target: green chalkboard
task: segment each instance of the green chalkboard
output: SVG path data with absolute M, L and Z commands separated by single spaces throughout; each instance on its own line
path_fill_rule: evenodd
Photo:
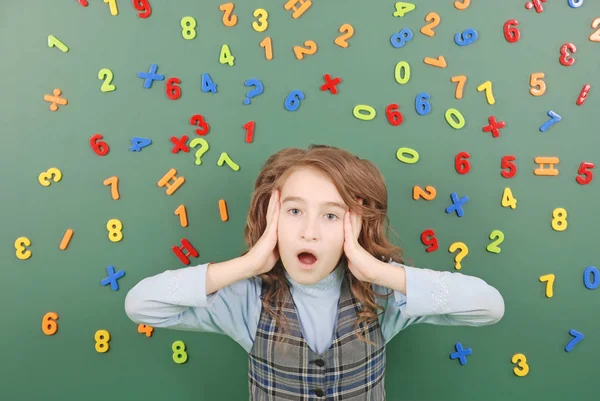
M 480 277 L 500 290 L 506 301 L 505 317 L 497 324 L 480 328 L 415 325 L 400 333 L 389 345 L 386 387 L 389 400 L 594 400 L 600 394 L 595 381 L 600 351 L 599 291 L 595 267 L 600 265 L 597 236 L 600 183 L 595 169 L 582 163 L 599 163 L 598 98 L 600 44 L 594 41 L 593 21 L 600 16 L 600 2 L 553 0 L 541 3 L 543 11 L 525 8 L 525 0 L 495 1 L 472 0 L 466 9 L 455 8 L 454 1 L 418 1 L 415 9 L 399 17 L 393 1 L 317 0 L 297 19 L 284 6 L 287 1 L 235 2 L 236 25 L 225 26 L 219 1 L 151 1 L 152 15 L 142 19 L 131 1 L 117 0 L 117 16 L 104 1 L 36 1 L 2 1 L 0 8 L 0 77 L 2 81 L 0 167 L 2 173 L 0 249 L 1 267 L 0 400 L 247 400 L 247 355 L 234 341 L 222 335 L 157 329 L 147 338 L 124 313 L 125 293 L 144 277 L 184 266 L 171 249 L 186 237 L 201 254 L 191 264 L 231 259 L 244 251 L 243 228 L 254 179 L 267 157 L 281 148 L 325 144 L 342 147 L 377 163 L 388 181 L 391 227 L 400 235 L 391 239 L 403 248 L 409 265 L 456 272 L 452 243 L 463 242 L 468 248 L 459 272 Z M 210 148 L 196 165 L 197 146 L 174 154 L 171 137 L 199 138 L 189 118 L 200 113 L 211 127 L 204 137 Z M 170 196 L 157 182 L 173 168 L 186 182 Z M 535 175 L 536 157 L 556 158 L 557 175 Z M 469 198 L 462 217 L 446 212 L 452 193 Z M 125 273 L 115 290 L 101 284 L 109 265 Z M 457 341 L 473 350 L 465 366 L 449 358 Z M 153 63 L 165 78 L 146 89 L 138 73 L 149 71 Z M 190 358 L 183 364 L 173 363 L 171 344 L 183 340 Z M 268 10 L 268 29 L 259 33 L 252 26 L 255 8 Z M 58 88 L 69 102 L 53 112 L 44 97 Z M 111 333 L 108 352 L 96 352 L 94 336 L 99 329 Z M 42 321 L 48 312 L 56 312 L 58 329 L 52 336 L 42 332 Z M 123 239 L 111 242 L 106 225 L 112 218 L 121 221 Z M 287 111 L 283 102 L 296 89 L 305 95 L 296 111 Z M 263 92 L 244 105 L 250 78 L 262 81 Z M 522 353 L 530 369 L 524 377 L 514 373 L 513 355 Z M 427 252 L 420 233 L 433 229 L 440 248 Z M 293 48 L 313 40 L 318 51 L 297 60 Z M 337 94 L 321 90 L 325 74 L 341 79 Z M 413 199 L 414 186 L 436 188 L 433 200 Z M 356 105 L 371 106 L 377 113 L 370 121 L 352 115 Z M 194 39 L 183 38 L 181 21 L 190 16 L 196 23 Z M 354 28 L 345 48 L 334 43 L 344 23 Z M 448 109 L 456 109 L 466 123 L 454 129 L 445 118 Z M 38 177 L 54 167 L 63 177 L 43 187 Z M 508 42 L 503 27 L 512 18 L 520 36 L 515 43 Z M 499 253 L 487 251 L 494 229 L 504 234 Z M 101 69 L 110 69 L 115 90 L 102 92 Z M 179 78 L 180 97 L 170 100 L 166 88 L 169 78 Z M 506 124 L 497 137 L 483 129 L 492 117 Z M 401 147 L 418 152 L 417 162 L 402 162 L 396 155 Z M 20 259 L 15 245 L 23 236 L 30 240 L 28 259 Z M 573 65 L 560 64 L 560 48 L 570 42 Z M 568 225 L 553 228 L 553 211 L 564 208 Z M 386 118 L 386 108 L 397 103 L 403 122 Z M 134 136 L 153 141 L 139 151 L 130 150 Z M 225 43 L 235 59 L 232 66 L 219 62 Z M 416 102 L 427 92 L 430 109 L 420 116 Z M 202 91 L 204 73 L 217 85 L 217 93 Z M 189 225 L 183 228 L 175 210 L 185 204 Z M 516 208 L 501 204 L 507 187 L 517 201 Z M 568 353 L 571 329 L 585 335 Z M 562 118 L 541 133 L 550 110 Z M 444 56 L 445 68 L 426 64 L 423 59 Z M 110 177 L 118 177 L 119 200 L 111 196 Z M 219 213 L 219 200 L 226 200 L 229 219 L 223 222 Z M 585 84 L 592 86 L 583 105 L 575 104 Z M 454 39 L 471 41 L 468 29 L 477 30 L 476 41 L 460 47 Z M 67 229 L 74 230 L 67 249 L 59 246 Z M 69 48 L 48 47 L 50 34 Z M 217 163 L 224 153 L 240 168 Z M 456 96 L 457 81 L 466 76 L 462 96 Z M 543 277 L 554 274 L 551 297 Z M 429 37 L 421 28 L 440 19 Z M 266 37 L 271 38 L 272 60 L 265 55 Z M 479 87 L 490 81 L 493 101 Z M 251 141 L 243 126 L 255 122 Z M 98 155 L 89 141 L 104 141 L 109 148 L 96 146 Z

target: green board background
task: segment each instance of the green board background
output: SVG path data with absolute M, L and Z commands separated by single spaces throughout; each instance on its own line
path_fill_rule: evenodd
M 401 18 L 393 17 L 394 1 L 317 1 L 300 19 L 293 19 L 281 1 L 236 2 L 237 26 L 224 27 L 218 1 L 152 1 L 152 17 L 140 20 L 130 1 L 118 1 L 119 14 L 111 17 L 107 4 L 94 0 L 84 9 L 75 0 L 60 2 L 3 2 L 0 6 L 0 75 L 2 79 L 0 168 L 2 172 L 0 241 L 2 316 L 0 336 L 0 399 L 89 400 L 247 400 L 247 358 L 244 350 L 226 336 L 158 329 L 147 339 L 124 314 L 124 296 L 141 278 L 183 266 L 170 249 L 185 237 L 201 252 L 193 264 L 230 259 L 243 251 L 243 226 L 253 182 L 262 163 L 277 149 L 320 143 L 343 147 L 380 165 L 389 186 L 390 220 L 411 265 L 455 272 L 450 244 L 462 240 L 469 248 L 460 272 L 481 277 L 501 291 L 506 301 L 506 314 L 499 324 L 481 328 L 416 325 L 399 334 L 389 345 L 386 388 L 389 400 L 596 400 L 598 391 L 592 379 L 598 370 L 600 322 L 596 317 L 600 293 L 583 287 L 584 268 L 600 264 L 596 238 L 598 179 L 585 186 L 574 181 L 581 161 L 598 163 L 597 96 L 599 45 L 589 40 L 593 18 L 600 17 L 600 3 L 588 0 L 578 9 L 569 8 L 566 0 L 546 2 L 542 13 L 524 9 L 524 0 L 498 1 L 474 0 L 467 10 L 458 11 L 451 0 L 418 2 L 416 9 Z M 195 135 L 187 120 L 200 112 L 212 126 L 206 138 L 210 145 L 201 166 L 194 165 L 194 152 L 172 154 L 170 136 Z M 165 80 L 145 89 L 136 74 L 154 63 L 159 65 L 158 73 L 181 78 L 182 97 L 174 102 L 165 95 Z M 559 156 L 558 177 L 534 176 L 534 156 Z M 171 197 L 156 182 L 173 167 L 187 182 Z M 126 272 L 116 292 L 100 285 L 108 264 Z M 444 213 L 452 192 L 469 196 L 464 217 Z M 70 103 L 51 113 L 42 96 L 59 87 Z M 253 10 L 261 6 L 269 12 L 269 28 L 260 34 L 251 28 Z M 244 106 L 245 79 L 260 78 L 265 92 Z M 538 98 L 530 95 L 529 76 L 534 72 L 545 72 L 546 93 Z M 390 45 L 389 36 L 407 26 L 414 32 L 414 39 L 398 50 Z M 62 170 L 63 180 L 45 188 L 38 183 L 38 175 L 52 166 Z M 122 220 L 124 239 L 115 243 L 108 240 L 105 225 L 111 217 Z M 559 206 L 568 210 L 568 228 L 560 233 L 551 228 L 552 211 Z M 100 158 L 90 149 L 89 138 L 99 132 L 110 145 L 110 154 Z M 453 106 L 464 115 L 467 124 L 459 131 L 448 126 L 443 113 Z M 522 38 L 512 45 L 503 38 L 503 23 L 517 18 Z M 574 66 L 559 65 L 559 48 L 568 41 L 577 45 Z M 291 49 L 307 40 L 317 41 L 318 53 L 298 61 Z M 59 314 L 57 334 L 44 336 L 40 320 L 49 310 Z M 351 23 L 356 30 L 346 50 L 333 44 L 343 23 Z M 419 91 L 431 94 L 432 113 L 419 117 L 413 103 Z M 491 114 L 508 124 L 497 139 L 481 131 Z M 181 37 L 180 19 L 192 15 L 197 21 L 197 37 L 190 41 Z M 518 172 L 513 179 L 502 178 L 500 162 L 503 155 L 515 155 Z M 448 357 L 457 341 L 474 350 L 465 366 Z M 525 353 L 530 369 L 528 376 L 516 377 L 510 357 L 516 353 Z M 111 332 L 110 351 L 96 353 L 93 334 L 101 328 Z M 115 92 L 102 93 L 97 73 L 103 67 L 114 72 Z M 296 112 L 285 111 L 283 101 L 292 90 L 302 90 L 306 97 Z M 388 124 L 384 110 L 390 103 L 398 103 L 405 119 L 400 127 Z M 343 79 L 336 96 L 319 90 L 325 72 Z M 412 200 L 412 186 L 435 186 L 438 195 L 432 201 Z M 31 239 L 31 259 L 16 259 L 14 241 L 23 235 Z M 173 363 L 171 343 L 184 340 L 190 359 L 183 365 Z M 418 32 L 432 10 L 442 18 L 433 38 Z M 454 169 L 454 157 L 461 151 L 470 152 L 471 172 L 462 176 Z M 416 149 L 421 157 L 415 165 L 398 162 L 395 154 L 401 146 Z M 427 228 L 435 229 L 439 250 L 427 254 L 419 236 Z M 404 60 L 411 65 L 410 82 L 400 86 L 394 79 L 394 66 Z M 375 120 L 361 121 L 351 115 L 356 104 L 370 105 L 378 111 Z M 467 28 L 478 30 L 478 41 L 459 48 L 452 39 Z M 499 254 L 487 252 L 490 231 L 498 229 L 506 235 Z M 132 136 L 152 138 L 154 144 L 136 153 L 128 150 Z M 102 180 L 118 175 L 121 199 L 114 201 Z M 463 99 L 456 100 L 451 76 L 468 76 Z M 218 94 L 201 92 L 201 74 L 209 73 L 218 86 Z M 221 45 L 228 44 L 236 60 L 233 67 L 218 63 Z M 518 201 L 517 209 L 501 207 L 503 188 L 510 187 Z M 555 273 L 554 296 L 547 299 L 540 275 Z M 543 134 L 538 130 L 552 109 L 563 119 Z M 496 103 L 490 106 L 476 87 L 489 79 Z M 443 55 L 449 65 L 444 70 L 423 64 L 422 58 Z M 259 44 L 267 35 L 273 39 L 274 59 L 267 61 Z M 181 204 L 187 205 L 189 226 L 181 227 L 173 211 Z M 239 172 L 215 163 L 224 151 L 240 166 Z M 586 337 L 570 352 L 565 352 L 572 328 Z M 46 45 L 51 33 L 70 47 L 68 54 Z M 254 141 L 246 144 L 242 125 L 251 120 L 256 122 Z M 60 251 L 58 245 L 67 227 L 75 231 L 68 250 Z M 218 199 L 227 199 L 230 220 L 222 223 L 218 211 Z M 583 107 L 574 103 L 585 83 L 593 87 Z

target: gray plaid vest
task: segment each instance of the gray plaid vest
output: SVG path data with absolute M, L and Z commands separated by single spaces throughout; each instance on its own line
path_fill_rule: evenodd
M 253 346 L 249 354 L 249 385 L 250 401 L 276 401 L 280 400 L 303 401 L 309 400 L 346 401 L 385 401 L 385 387 L 384 389 L 386 356 L 385 343 L 378 320 L 367 325 L 363 335 L 377 346 L 373 346 L 361 340 L 353 330 L 357 317 L 357 312 L 362 309 L 362 304 L 352 295 L 347 275 L 343 279 L 338 307 L 335 336 L 332 345 L 322 354 L 315 353 L 307 344 L 303 336 L 295 305 L 288 288 L 282 305 L 283 311 L 288 319 L 289 329 L 286 333 L 287 341 L 277 349 L 275 341 L 278 330 L 273 319 L 263 307 L 261 313 Z M 264 282 L 262 289 L 263 295 L 267 286 Z M 362 330 L 365 326 L 364 321 L 358 328 Z

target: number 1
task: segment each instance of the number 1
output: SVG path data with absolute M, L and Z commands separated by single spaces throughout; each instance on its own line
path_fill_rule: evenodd
M 110 11 L 111 15 L 115 16 L 118 15 L 118 10 L 116 2 L 116 0 L 104 0 L 104 2 L 109 4 Z

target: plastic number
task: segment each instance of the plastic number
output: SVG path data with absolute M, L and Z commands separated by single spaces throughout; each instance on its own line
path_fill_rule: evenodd
M 260 46 L 264 48 L 265 50 L 265 58 L 268 60 L 272 60 L 273 56 L 272 45 L 272 41 L 270 37 L 266 37 L 263 41 L 260 42 Z
M 434 199 L 436 196 L 436 190 L 434 187 L 430 186 L 426 186 L 424 191 L 420 186 L 415 185 L 413 188 L 413 199 L 415 200 L 419 200 L 417 199 L 422 198 L 428 201 Z
M 172 344 L 173 356 L 172 356 L 175 363 L 181 364 L 186 362 L 188 357 L 187 353 L 185 351 L 185 346 L 184 342 L 179 340 L 180 341 L 176 341 Z
M 305 96 L 303 92 L 298 90 L 293 90 L 295 91 L 290 92 L 286 98 L 284 102 L 284 107 L 289 111 L 296 111 L 300 106 L 301 101 L 305 99 Z
M 409 164 L 413 164 L 417 162 L 419 159 L 419 153 L 415 150 L 410 148 L 404 147 L 402 147 L 397 150 L 396 156 L 399 161 Z M 410 158 L 405 156 L 405 154 L 407 154 L 411 156 Z
M 470 0 L 464 0 L 458 1 L 458 0 L 454 2 L 454 7 L 458 9 L 459 10 L 463 10 L 469 7 L 470 3 Z
M 544 132 L 548 130 L 551 126 L 561 121 L 562 117 L 553 111 L 551 109 L 547 114 L 550 118 L 550 119 L 543 123 L 539 128 L 539 132 Z
M 114 16 L 118 15 L 118 9 L 117 5 L 116 0 L 104 0 L 104 3 L 108 3 L 111 15 Z
M 427 101 L 432 97 L 427 93 L 420 93 L 416 96 L 415 101 L 415 108 L 417 113 L 422 116 L 425 115 L 429 114 L 431 111 L 431 106 L 429 102 Z
M 572 8 L 579 8 L 583 4 L 583 0 L 568 0 L 568 5 Z
M 477 92 L 485 91 L 486 100 L 488 104 L 492 105 L 495 104 L 495 101 L 492 90 L 492 85 L 491 81 L 487 81 L 477 87 Z
M 356 105 L 353 110 L 353 114 L 356 118 L 364 121 L 368 121 L 374 119 L 376 115 L 376 111 L 373 107 L 366 105 Z M 366 112 L 369 114 L 365 114 L 361 112 Z
M 577 183 L 578 183 L 582 185 L 586 185 L 588 184 L 592 181 L 593 177 L 593 172 L 590 170 L 595 167 L 594 163 L 586 162 L 582 162 L 579 167 L 578 171 L 578 175 L 576 178 Z M 581 177 L 582 174 L 585 177 Z
M 132 146 L 128 149 L 131 151 L 138 152 L 142 150 L 142 148 L 146 147 L 152 144 L 152 140 L 147 138 L 134 137 L 133 136 L 131 140 Z
M 449 125 L 455 129 L 461 129 L 465 124 L 465 120 L 462 114 L 457 110 L 453 108 L 451 108 L 447 110 L 445 114 L 445 118 Z
M 233 13 L 234 5 L 233 3 L 227 3 L 219 6 L 219 9 L 224 12 L 222 19 L 223 24 L 228 27 L 231 27 L 236 25 L 238 20 L 237 16 L 232 14 Z
M 21 260 L 25 260 L 32 256 L 32 252 L 24 247 L 29 246 L 31 246 L 31 241 L 26 237 L 20 237 L 16 239 L 14 244 L 17 258 Z
M 245 141 L 247 143 L 252 143 L 253 139 L 254 131 L 255 127 L 255 123 L 254 121 L 250 121 L 248 122 L 241 127 L 245 130 L 246 130 Z
M 228 64 L 229 66 L 233 66 L 234 64 L 235 57 L 232 55 L 228 45 L 224 44 L 221 49 L 219 61 L 222 64 Z
M 589 36 L 589 40 L 591 41 L 600 42 L 600 29 L 598 29 Z M 594 19 L 591 25 L 592 28 L 595 29 L 600 25 L 600 18 L 595 18 L 597 19 Z
M 568 225 L 567 218 L 567 211 L 563 208 L 557 208 L 553 210 L 552 217 L 553 215 L 552 224 L 552 228 L 556 231 L 565 231 Z
M 513 43 L 517 42 L 520 38 L 520 31 L 516 26 L 518 25 L 518 21 L 511 19 L 506 22 L 503 29 L 504 31 L 504 35 L 506 39 L 509 43 Z
M 420 29 L 420 32 L 425 35 L 432 37 L 436 34 L 435 33 L 432 29 L 438 26 L 441 20 L 439 15 L 435 12 L 431 12 L 425 17 L 425 21 L 430 23 L 424 26 Z
M 560 51 L 561 55 L 559 59 L 560 63 L 564 66 L 570 66 L 574 64 L 575 60 L 575 58 L 571 57 L 571 54 L 576 52 L 577 48 L 576 47 L 573 43 L 566 43 L 561 46 Z M 570 53 L 568 51 L 572 52 Z
M 465 46 L 473 43 L 477 40 L 478 36 L 477 30 L 470 28 L 468 29 L 467 29 L 461 33 L 456 34 L 454 39 L 456 44 L 460 46 Z
M 217 87 L 215 83 L 212 80 L 209 74 L 207 73 L 203 73 L 202 76 L 202 91 L 205 93 L 209 92 L 216 93 L 217 93 Z
M 148 18 L 151 14 L 152 10 L 148 0 L 133 0 L 132 2 L 135 9 L 141 12 L 137 15 L 141 18 Z
M 455 98 L 458 99 L 462 99 L 464 86 L 466 84 L 467 78 L 467 77 L 463 75 L 461 76 L 454 76 L 451 78 L 451 82 L 456 83 L 457 83 L 457 86 L 455 92 Z
M 188 222 L 187 213 L 185 205 L 182 204 L 175 209 L 174 214 L 180 217 L 180 224 L 183 228 L 188 226 Z
M 189 40 L 193 39 L 196 37 L 196 33 L 195 29 L 196 25 L 196 21 L 193 17 L 189 16 L 188 16 L 181 18 L 182 35 L 184 39 Z
M 253 16 L 258 19 L 257 20 L 252 22 L 252 27 L 255 31 L 260 32 L 261 32 L 265 31 L 268 27 L 268 12 L 264 9 L 260 8 L 255 10 L 254 9 Z
M 535 72 L 537 73 L 532 73 L 530 77 L 530 87 L 531 85 L 530 93 L 534 96 L 540 96 L 544 94 L 546 90 L 546 85 L 544 81 L 541 79 L 545 77 L 545 76 L 543 72 Z
M 427 229 L 420 234 L 421 242 L 428 247 L 424 250 L 427 252 L 432 252 L 438 249 L 438 241 L 433 230 L 429 229 Z
M 293 50 L 295 55 L 298 60 L 302 60 L 304 58 L 304 54 L 308 55 L 312 55 L 316 53 L 317 49 L 317 43 L 311 40 L 308 40 L 303 43 L 308 48 L 304 48 L 299 46 L 294 46 Z
M 109 240 L 113 242 L 117 242 L 121 240 L 123 236 L 122 230 L 123 226 L 120 220 L 116 219 L 111 219 L 107 222 L 106 227 L 108 231 L 108 236 Z
M 48 312 L 43 316 L 42 321 L 42 325 L 41 325 L 43 333 L 46 335 L 53 335 L 57 332 L 58 326 L 56 320 L 57 318 L 58 320 L 58 315 L 54 312 Z
M 95 341 L 96 341 L 95 348 L 97 352 L 102 353 L 107 352 L 109 349 L 109 345 L 110 335 L 108 331 L 106 330 L 97 330 L 94 337 Z
M 68 52 L 68 46 L 67 46 L 59 40 L 53 35 L 49 35 L 48 38 L 48 47 L 52 48 L 53 47 L 57 46 L 56 47 L 63 52 Z
M 407 42 L 413 39 L 413 31 L 408 28 L 403 28 L 402 30 L 398 32 L 393 34 L 390 39 L 391 44 L 395 48 L 399 48 L 403 47 L 406 43 Z
M 354 29 L 352 25 L 346 23 L 340 26 L 339 31 L 343 35 L 338 36 L 334 41 L 335 44 L 341 47 L 346 48 L 348 47 L 347 39 L 348 39 L 353 36 L 354 32 Z
M 411 11 L 415 10 L 416 6 L 415 5 L 411 3 L 401 2 L 396 2 L 395 5 L 395 11 L 392 16 L 398 17 L 402 17 L 407 13 Z
M 199 114 L 196 114 L 191 117 L 189 121 L 190 125 L 196 126 L 201 128 L 195 129 L 195 133 L 198 135 L 203 136 L 207 134 L 210 130 L 210 125 L 205 121 L 203 116 Z
M 393 126 L 398 126 L 402 124 L 403 120 L 403 116 L 399 110 L 398 109 L 399 106 L 396 104 L 391 104 L 387 106 L 385 111 L 388 122 Z
M 572 328 L 569 332 L 570 335 L 574 337 L 566 346 L 565 349 L 566 352 L 570 352 L 574 347 L 577 343 L 584 339 L 584 337 L 583 333 L 581 333 L 573 329 Z
M 500 244 L 504 241 L 504 235 L 502 231 L 498 230 L 493 230 L 490 234 L 489 238 L 493 240 L 494 238 L 498 238 L 497 239 L 489 244 L 486 248 L 487 251 L 494 253 L 501 253 L 501 249 L 497 246 Z
M 469 161 L 468 160 L 466 160 L 470 158 L 470 154 L 467 152 L 462 152 L 458 153 L 455 158 L 455 165 L 456 171 L 460 174 L 467 174 L 470 170 L 471 166 Z
M 53 167 L 44 172 L 40 173 L 39 177 L 38 175 L 38 180 L 41 185 L 46 187 L 51 185 L 50 179 L 51 180 L 55 182 L 59 182 L 62 178 L 62 172 L 57 168 Z
M 142 333 L 146 335 L 146 337 L 151 337 L 154 329 L 152 326 L 147 325 L 143 324 L 139 324 L 138 327 L 138 333 Z
M 90 145 L 95 153 L 100 156 L 104 156 L 109 152 L 109 148 L 108 144 L 104 141 L 102 141 L 103 137 L 101 134 L 94 134 L 90 139 Z
M 181 84 L 181 80 L 180 79 L 176 77 L 172 77 L 167 80 L 166 85 L 166 93 L 170 100 L 176 100 L 180 98 L 181 96 L 181 88 L 177 85 Z
M 116 90 L 116 86 L 112 85 L 113 73 L 110 69 L 106 68 L 102 68 L 98 73 L 98 79 L 103 80 L 105 80 L 104 81 L 100 89 L 102 93 L 103 92 L 108 92 Z
M 551 298 L 553 297 L 553 286 L 555 279 L 555 275 L 553 274 L 548 274 L 539 277 L 539 281 L 542 282 L 546 282 L 545 295 L 546 297 Z
M 111 196 L 113 200 L 117 200 L 120 199 L 120 196 L 118 188 L 118 178 L 117 176 L 113 176 L 109 178 L 108 178 L 103 181 L 103 185 L 106 186 L 110 185 L 111 187 Z
M 506 187 L 503 192 L 502 197 L 502 199 L 501 203 L 503 207 L 510 207 L 514 210 L 517 206 L 517 201 L 514 197 L 510 188 Z
M 501 167 L 503 170 L 502 172 L 501 170 L 501 175 L 505 178 L 513 178 L 517 171 L 516 165 L 512 162 L 516 159 L 515 156 L 509 155 L 507 155 L 502 157 L 501 162 Z M 505 170 L 503 169 L 508 169 L 508 171 L 504 171 Z
M 520 377 L 526 376 L 528 374 L 529 370 L 529 364 L 528 366 L 526 356 L 520 353 L 518 354 L 514 354 L 511 360 L 513 364 L 516 362 L 517 366 L 513 368 L 513 370 L 514 374 Z
M 588 266 L 585 270 L 583 274 L 584 278 L 584 284 L 587 289 L 597 289 L 600 283 L 598 279 L 598 277 L 600 273 L 596 267 L 592 266 Z
M 394 75 L 396 80 L 399 84 L 403 84 L 407 83 L 410 79 L 410 65 L 405 61 L 401 61 L 396 64 Z M 404 77 L 401 76 L 404 75 Z

